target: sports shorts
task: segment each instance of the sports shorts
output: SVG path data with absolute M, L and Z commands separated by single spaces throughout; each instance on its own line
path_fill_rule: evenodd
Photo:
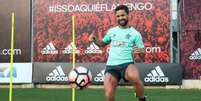
M 109 73 L 116 78 L 118 82 L 122 79 L 126 82 L 128 82 L 128 80 L 126 80 L 125 75 L 126 70 L 128 66 L 128 65 L 133 64 L 135 63 L 133 62 L 127 62 L 129 63 L 125 63 L 118 65 L 108 65 L 106 66 L 105 73 L 103 74 Z

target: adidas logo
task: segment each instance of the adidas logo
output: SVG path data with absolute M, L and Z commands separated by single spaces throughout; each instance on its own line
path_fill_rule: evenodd
M 68 78 L 64 73 L 61 66 L 57 66 L 56 69 L 55 69 L 51 72 L 49 74 L 46 78 L 46 81 L 68 81 Z
M 58 50 L 56 50 L 56 49 L 52 42 L 51 41 L 48 45 L 47 44 L 45 48 L 42 48 L 44 49 L 40 52 L 43 54 L 58 54 Z
M 88 46 L 86 51 L 85 49 L 85 53 L 90 53 L 88 54 L 93 53 L 102 53 L 102 49 L 101 51 L 100 48 L 94 43 L 92 43 L 89 47 Z
M 102 71 L 95 76 L 97 77 L 94 77 L 94 81 L 99 82 L 103 82 L 104 81 L 104 77 L 105 69 L 102 69 L 104 70 L 100 70 Z
M 68 54 L 73 53 L 73 43 L 72 42 L 63 50 L 63 54 Z M 75 53 L 80 53 L 79 49 L 78 51 L 75 45 Z
M 192 56 L 189 56 L 189 59 L 192 60 L 200 60 L 201 58 L 201 48 L 199 48 L 190 55 Z
M 9 78 L 10 76 L 10 68 L 6 66 L 2 66 L 4 67 L 0 67 L 0 78 Z M 17 72 L 15 67 L 13 67 L 12 76 L 13 78 L 17 78 Z
M 147 78 L 146 76 L 144 79 L 145 82 L 156 83 L 161 82 L 159 83 L 164 83 L 165 81 L 165 83 L 169 82 L 169 78 L 167 76 L 166 78 L 161 68 L 159 67 L 161 66 L 156 66 L 158 67 L 154 67 L 156 68 L 150 72 L 152 73 L 147 74 Z

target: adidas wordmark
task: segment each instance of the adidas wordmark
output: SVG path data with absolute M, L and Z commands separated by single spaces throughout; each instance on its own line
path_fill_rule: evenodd
M 68 81 L 68 78 L 64 73 L 61 66 L 57 66 L 56 69 L 55 69 L 51 72 L 49 74 L 46 78 L 46 81 Z
M 105 68 L 104 70 L 100 70 L 102 71 L 100 72 L 95 76 L 97 77 L 94 77 L 94 81 L 99 82 L 103 82 L 104 80 L 104 76 Z
M 199 48 L 190 55 L 192 56 L 189 56 L 189 59 L 192 60 L 201 60 L 201 48 Z
M 158 66 L 153 69 L 155 70 L 153 70 L 148 74 L 146 75 L 148 76 L 143 79 L 145 80 L 143 81 L 152 83 L 156 82 L 157 83 L 158 82 L 165 83 L 169 82 L 169 80 L 167 76 L 166 78 L 161 68 L 159 67 L 161 66 Z
M 88 46 L 86 51 L 85 49 L 85 53 L 102 53 L 102 50 L 94 43 L 93 43 L 91 44 L 90 44 L 89 48 Z
M 51 41 L 48 45 L 47 44 L 45 48 L 42 48 L 44 49 L 40 52 L 43 54 L 58 54 L 58 50 L 56 50 L 56 49 L 52 42 Z

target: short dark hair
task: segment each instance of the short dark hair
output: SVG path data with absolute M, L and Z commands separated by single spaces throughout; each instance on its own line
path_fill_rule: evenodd
M 120 10 L 124 10 L 128 15 L 129 13 L 129 8 L 125 5 L 120 5 L 115 8 L 115 13 Z

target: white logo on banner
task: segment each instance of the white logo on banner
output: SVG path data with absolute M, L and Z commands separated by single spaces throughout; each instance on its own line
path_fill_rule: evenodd
M 68 54 L 73 53 L 73 43 L 72 42 L 63 50 L 63 54 Z M 79 49 L 78 51 L 75 45 L 75 53 L 80 53 Z
M 111 4 L 103 3 L 99 3 L 97 4 L 81 4 L 71 5 L 73 4 L 67 5 L 63 4 L 49 5 L 48 10 L 48 11 L 52 13 L 65 12 L 99 12 L 112 11 L 120 4 L 116 3 Z M 138 2 L 134 3 L 126 3 L 123 5 L 127 5 L 129 9 L 129 10 L 133 11 L 131 10 L 151 10 L 153 8 L 153 4 L 150 2 Z
M 3 49 L 1 50 L 0 48 L 0 55 L 11 55 L 11 49 Z M 22 53 L 22 49 L 13 49 L 13 55 L 21 55 Z
M 91 44 L 90 44 L 89 48 L 88 46 L 86 51 L 85 49 L 85 53 L 90 53 L 88 54 L 93 53 L 102 53 L 102 50 L 94 43 L 93 43 Z
M 42 48 L 44 49 L 40 52 L 43 54 L 58 54 L 58 50 L 56 50 L 56 49 L 52 42 L 51 41 L 48 45 L 47 44 L 45 48 Z
M 95 76 L 97 77 L 94 77 L 94 81 L 99 82 L 103 82 L 104 81 L 104 77 L 105 69 L 104 70 L 100 70 L 102 71 L 100 72 Z
M 160 53 L 161 51 L 161 47 L 145 47 L 146 54 L 147 53 Z
M 10 78 L 10 68 L 6 66 L 1 66 L 0 69 L 0 78 Z M 17 76 L 16 67 L 13 67 L 12 76 L 14 78 L 18 77 Z
M 169 80 L 167 76 L 166 78 L 161 68 L 159 67 L 161 66 L 157 66 L 157 68 L 156 66 L 154 70 L 152 70 L 148 75 L 147 73 L 147 77 L 144 78 L 144 81 L 147 82 L 152 82 L 150 83 L 155 82 L 157 83 L 158 82 L 164 83 L 162 82 L 169 82 Z
M 13 76 L 13 83 L 31 83 L 32 81 L 32 63 L 13 63 L 12 78 Z M 10 81 L 10 63 L 1 63 L 0 66 L 0 83 L 9 83 Z
M 46 78 L 46 81 L 68 81 L 68 78 L 64 73 L 61 66 L 57 66 L 56 69 L 55 69 L 51 72 L 49 74 Z
M 201 58 L 201 48 L 199 48 L 190 55 L 192 56 L 189 56 L 189 59 L 192 60 L 200 60 Z

